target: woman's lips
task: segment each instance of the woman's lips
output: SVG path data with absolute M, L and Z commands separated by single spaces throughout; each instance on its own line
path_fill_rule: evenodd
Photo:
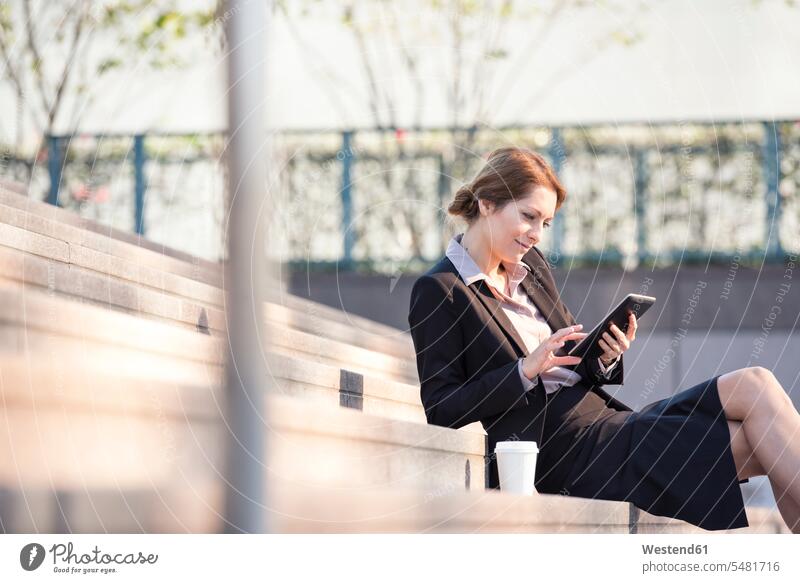
M 530 247 L 523 244 L 520 241 L 516 240 L 514 241 L 517 242 L 523 250 L 527 251 L 531 248 Z

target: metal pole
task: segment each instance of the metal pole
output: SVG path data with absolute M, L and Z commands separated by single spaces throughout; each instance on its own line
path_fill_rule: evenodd
M 62 157 L 61 145 L 59 137 L 52 135 L 48 137 L 48 167 L 50 182 L 50 186 L 47 201 L 50 205 L 58 206 L 58 198 L 62 173 L 63 162 Z
M 446 225 L 447 217 L 447 201 L 451 187 L 451 177 L 450 179 L 451 166 L 449 162 L 449 150 L 443 150 L 438 157 L 439 173 L 437 187 L 437 201 L 439 206 L 438 215 L 439 224 L 442 228 Z M 444 228 L 437 229 L 441 235 L 440 246 L 441 254 L 444 254 L 448 245 L 449 235 Z
M 763 146 L 764 172 L 766 183 L 766 189 L 765 193 L 767 210 L 766 214 L 765 239 L 765 255 L 770 259 L 782 258 L 783 254 L 780 239 L 781 200 L 779 195 L 781 146 L 779 124 L 774 122 L 764 122 L 764 142 Z
M 648 259 L 649 255 L 648 249 L 647 216 L 647 190 L 649 181 L 647 160 L 645 151 L 642 149 L 635 149 L 634 185 L 635 217 L 636 221 L 637 239 L 637 248 L 638 262 L 641 263 Z
M 229 16 L 226 23 L 228 78 L 228 142 L 226 147 L 228 171 L 227 207 L 228 217 L 227 233 L 228 255 L 223 267 L 229 354 L 226 369 L 226 389 L 225 428 L 228 443 L 225 476 L 225 532 L 259 533 L 269 531 L 264 510 L 266 501 L 265 470 L 266 432 L 264 427 L 266 378 L 262 352 L 265 338 L 260 333 L 266 287 L 270 280 L 266 258 L 264 220 L 260 220 L 267 194 L 266 143 L 267 137 L 264 113 L 265 87 L 265 47 L 268 3 L 264 1 L 228 0 L 225 14 Z
M 353 249 L 355 245 L 355 232 L 352 222 L 353 213 L 352 204 L 352 172 L 353 158 L 352 145 L 353 131 L 344 131 L 342 135 L 342 188 L 341 192 L 342 212 L 342 223 L 341 227 L 343 235 L 344 246 L 343 250 L 344 252 L 343 263 L 346 270 L 351 267 L 353 259 Z
M 144 135 L 134 135 L 134 166 L 135 210 L 135 232 L 140 235 L 145 235 L 144 215 L 145 193 L 145 177 L 144 172 L 145 160 L 144 139 Z
M 560 128 L 552 128 L 550 147 L 548 152 L 554 172 L 561 179 L 562 168 L 566 155 L 566 150 L 562 134 Z M 563 262 L 561 254 L 563 242 L 565 235 L 565 220 L 562 207 L 556 214 L 553 221 L 553 235 L 551 252 L 555 258 L 554 263 L 560 266 Z

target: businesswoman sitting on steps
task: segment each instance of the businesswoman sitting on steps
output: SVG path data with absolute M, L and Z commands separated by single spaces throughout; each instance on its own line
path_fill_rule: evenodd
M 677 518 L 709 530 L 748 527 L 740 485 L 752 476 L 768 474 L 782 516 L 794 533 L 800 530 L 800 416 L 774 375 L 762 367 L 749 367 L 719 375 L 635 411 L 603 390 L 603 385 L 622 385 L 624 353 L 635 339 L 637 323 L 632 314 L 625 334 L 614 325 L 599 342 L 604 352 L 597 360 L 563 356 L 586 334 L 561 299 L 547 261 L 536 246 L 567 194 L 544 158 L 525 148 L 502 148 L 493 152 L 473 180 L 458 190 L 447 212 L 466 220 L 467 230 L 452 237 L 445 256 L 414 283 L 408 320 L 417 355 L 422 400 L 429 423 L 454 428 L 480 420 L 487 433 L 490 453 L 499 440 L 535 440 L 539 445 L 535 483 L 538 492 L 631 502 L 650 513 Z M 489 487 L 499 488 L 496 461 L 492 456 L 488 468 Z

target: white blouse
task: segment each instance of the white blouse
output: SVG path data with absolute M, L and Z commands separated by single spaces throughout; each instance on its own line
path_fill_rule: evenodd
M 462 280 L 468 285 L 485 278 L 491 291 L 500 302 L 501 307 L 522 339 L 529 354 L 533 351 L 545 340 L 555 332 L 538 310 L 520 283 L 531 269 L 525 262 L 515 263 L 502 262 L 507 274 L 508 286 L 507 290 L 499 290 L 487 275 L 483 273 L 469 254 L 460 243 L 464 233 L 459 233 L 452 238 L 447 248 L 446 255 L 456 267 Z M 554 366 L 539 374 L 547 393 L 552 393 L 564 386 L 571 386 L 581 380 L 581 375 L 570 369 L 559 366 Z M 531 390 L 538 385 L 536 378 L 528 379 L 522 371 L 523 358 L 519 358 L 518 370 L 526 390 Z M 619 361 L 619 357 L 606 367 L 598 357 L 601 372 L 607 379 Z

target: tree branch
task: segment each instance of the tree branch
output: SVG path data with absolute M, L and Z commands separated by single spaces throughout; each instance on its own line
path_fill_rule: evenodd
M 64 91 L 72 72 L 85 21 L 84 7 L 86 6 L 83 0 L 77 0 L 78 8 L 78 12 L 72 41 L 59 83 L 48 114 L 48 132 L 52 131 L 55 119 L 62 100 Z
M 46 116 L 50 109 L 48 102 L 48 93 L 42 69 L 44 63 L 39 52 L 37 44 L 31 11 L 31 0 L 24 0 L 22 2 L 27 41 L 27 46 L 33 60 L 33 70 L 39 91 L 42 104 L 43 111 Z

